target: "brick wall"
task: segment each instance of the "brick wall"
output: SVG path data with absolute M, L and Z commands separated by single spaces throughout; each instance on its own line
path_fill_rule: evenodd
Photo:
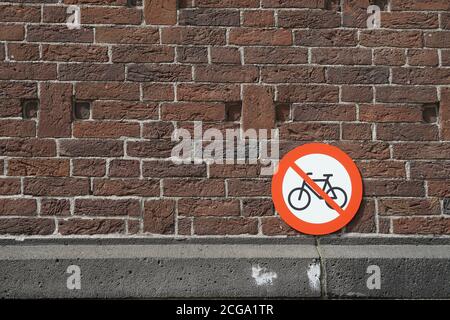
M 280 128 L 282 154 L 297 146 L 311 141 L 331 143 L 340 147 L 355 159 L 364 177 L 364 204 L 354 221 L 341 232 L 368 234 L 450 234 L 450 215 L 446 215 L 446 197 L 450 195 L 450 2 L 446 0 L 185 0 L 137 0 L 9 0 L 0 4 L 0 235 L 97 235 L 102 234 L 143 235 L 254 235 L 263 236 L 298 235 L 276 216 L 270 196 L 270 177 L 260 175 L 260 165 L 175 165 L 166 159 L 175 143 L 169 138 L 175 127 L 192 129 L 194 120 L 202 120 L 204 126 L 219 128 Z M 382 29 L 371 30 L 366 27 L 367 8 L 371 3 L 382 7 Z M 65 25 L 68 5 L 80 6 L 82 28 L 70 30 Z

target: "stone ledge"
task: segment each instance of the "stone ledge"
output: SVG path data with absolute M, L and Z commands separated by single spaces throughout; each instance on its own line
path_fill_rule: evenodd
M 391 246 L 386 239 L 380 240 L 355 239 L 339 244 L 337 239 L 324 244 L 311 238 L 296 239 L 277 239 L 272 241 L 253 239 L 199 239 L 186 241 L 165 239 L 60 239 L 26 240 L 22 242 L 4 239 L 0 241 L 0 298 L 216 298 L 335 298 L 358 297 L 421 298 L 450 298 L 450 239 L 440 239 L 437 244 L 431 244 L 425 239 L 396 239 Z M 81 269 L 81 290 L 68 290 L 66 280 L 72 275 L 66 271 L 73 264 Z M 369 290 L 367 286 L 368 266 L 378 266 L 381 273 L 381 288 Z

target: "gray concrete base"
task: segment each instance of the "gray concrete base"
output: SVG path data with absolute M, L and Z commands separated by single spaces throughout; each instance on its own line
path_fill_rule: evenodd
M 409 298 L 450 298 L 450 241 L 427 242 L 419 240 L 397 241 L 359 241 L 323 241 L 307 238 L 294 240 L 211 240 L 185 241 L 140 239 L 128 240 L 30 240 L 19 242 L 0 239 L 0 298 L 223 298 L 245 297 L 250 298 L 337 298 L 360 297 Z

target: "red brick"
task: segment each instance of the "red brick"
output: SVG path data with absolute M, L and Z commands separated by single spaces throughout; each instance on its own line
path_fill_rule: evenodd
M 363 159 L 368 160 L 382 160 L 389 159 L 390 155 L 389 144 L 382 142 L 371 142 L 367 141 L 361 142 L 354 142 L 347 141 L 343 142 L 339 142 L 334 144 L 340 148 L 355 160 Z
M 268 66 L 261 68 L 261 81 L 267 83 L 321 83 L 325 82 L 325 69 L 321 67 L 314 67 L 280 66 Z
M 377 122 L 418 122 L 422 121 L 422 107 L 415 105 L 402 105 L 396 104 L 392 105 L 374 104 L 365 104 L 360 106 L 359 111 L 360 121 Z
M 439 58 L 437 50 L 427 49 L 410 49 L 407 54 L 408 58 L 408 61 L 409 65 L 414 66 L 437 66 L 439 63 Z
M 423 197 L 425 193 L 424 185 L 422 181 L 409 181 L 387 180 L 372 180 L 368 181 L 364 181 L 364 194 L 367 196 L 379 196 L 414 197 Z
M 159 121 L 161 122 L 153 122 L 145 123 L 143 129 L 143 135 L 142 133 L 143 138 L 150 139 L 170 139 L 175 129 L 174 124 L 171 122 L 163 122 Z
M 435 29 L 439 27 L 439 20 L 438 15 L 434 13 L 414 12 L 400 12 L 397 11 L 393 12 L 381 12 L 381 24 L 383 28 L 394 29 Z
M 57 75 L 56 64 L 44 63 L 23 63 L 9 62 L 1 63 L 0 61 L 0 79 L 5 80 L 55 80 Z
M 35 199 L 28 199 L 6 198 L 0 198 L 0 216 L 32 216 L 37 214 L 37 207 Z
M 401 178 L 406 179 L 406 174 L 405 163 L 400 161 L 361 161 L 356 164 L 360 170 L 361 174 L 364 178 L 382 178 L 380 179 L 387 178 L 385 179 L 392 178 Z
M 201 82 L 222 82 L 231 83 L 235 82 L 242 83 L 248 83 L 257 82 L 259 78 L 259 69 L 254 66 L 239 66 L 211 65 L 206 66 L 197 66 L 194 68 L 195 72 L 195 80 Z
M 125 66 L 118 64 L 60 64 L 59 67 L 59 79 L 65 81 L 120 81 L 125 79 Z
M 360 208 L 351 222 L 346 226 L 345 231 L 352 233 L 376 233 L 377 231 L 376 223 L 375 218 L 375 201 L 368 199 L 364 199 L 362 203 Z
M 24 194 L 36 196 L 77 196 L 88 195 L 90 188 L 88 179 L 74 178 L 46 177 L 39 177 L 35 178 L 24 178 Z
M 225 185 L 223 180 L 213 179 L 164 179 L 163 184 L 163 195 L 169 197 L 221 197 L 225 196 Z
M 184 216 L 192 216 L 196 217 L 205 216 L 240 216 L 240 202 L 236 200 L 229 199 L 226 200 L 222 199 L 218 200 L 214 199 L 180 199 L 178 202 L 178 214 Z
M 103 177 L 106 173 L 106 160 L 100 159 L 72 159 L 73 167 L 73 173 L 72 171 L 73 176 L 97 177 Z
M 61 235 L 90 235 L 113 234 L 125 234 L 125 220 L 113 219 L 88 219 L 73 218 L 65 220 L 58 220 L 58 230 Z
M 0 40 L 5 41 L 20 41 L 24 40 L 25 32 L 24 26 L 23 25 L 11 24 L 0 24 Z
M 199 235 L 233 235 L 254 234 L 258 234 L 258 223 L 256 219 L 246 218 L 227 218 L 210 217 L 206 218 L 198 218 L 194 219 L 194 234 Z
M 331 67 L 327 69 L 327 82 L 334 84 L 385 84 L 389 83 L 389 69 L 384 67 Z
M 93 194 L 97 196 L 132 196 L 151 197 L 155 197 L 160 195 L 160 185 L 159 180 L 145 179 L 140 180 L 136 179 L 101 179 L 95 178 L 93 184 Z
M 70 157 L 116 157 L 123 156 L 123 141 L 111 140 L 97 140 L 69 139 L 64 140 L 60 141 L 60 155 Z
M 372 65 L 372 54 L 371 50 L 363 48 L 313 48 L 311 52 L 312 52 L 312 62 L 314 63 L 328 65 Z
M 117 139 L 123 137 L 140 137 L 140 127 L 138 123 L 125 122 L 113 121 L 104 122 L 100 121 L 82 121 L 73 123 L 73 136 L 76 138 L 113 138 Z
M 341 17 L 338 12 L 317 10 L 279 10 L 278 13 L 278 24 L 280 27 L 291 28 L 300 28 L 323 29 L 330 29 L 340 27 L 341 23 Z
M 142 26 L 138 27 L 129 27 L 111 26 L 106 27 L 96 27 L 96 42 L 99 43 L 126 44 L 159 44 L 159 33 L 157 28 L 147 27 Z
M 94 101 L 92 104 L 92 118 L 95 119 L 104 120 L 108 119 L 113 120 L 122 120 L 126 119 L 135 120 L 156 120 L 158 117 L 158 105 L 155 103 L 129 102 L 119 101 Z
M 117 7 L 81 7 L 81 24 L 110 24 L 119 25 L 123 24 L 126 25 L 141 24 L 142 17 L 141 11 L 135 8 Z
M 195 5 L 199 7 L 220 8 L 255 8 L 259 7 L 259 1 L 257 0 L 197 0 L 195 4 Z
M 439 217 L 433 218 L 415 217 L 413 218 L 402 218 L 393 220 L 393 232 L 397 234 L 412 234 L 419 235 L 417 234 L 429 235 L 433 234 L 446 235 L 450 234 L 450 218 Z
M 83 28 L 70 30 L 64 25 L 27 25 L 27 40 L 31 42 L 71 42 L 88 43 L 92 43 L 94 36 L 92 28 Z M 23 34 L 21 39 L 4 39 L 7 40 L 23 40 Z
M 273 88 L 268 86 L 245 86 L 243 90 L 242 117 L 243 130 L 253 129 L 257 130 L 262 129 L 266 129 L 268 130 L 274 128 L 276 119 Z
M 276 63 L 285 64 L 304 64 L 308 62 L 308 50 L 304 48 L 282 47 L 246 47 L 244 50 L 244 59 L 246 64 L 272 64 Z
M 140 175 L 140 162 L 136 160 L 130 160 L 112 159 L 109 165 L 109 176 L 112 177 L 121 177 L 125 178 L 130 177 L 139 177 Z
M 225 105 L 222 103 L 197 103 L 193 102 L 191 103 L 166 103 L 161 105 L 161 119 L 167 121 L 225 121 Z
M 274 210 L 273 203 L 272 199 L 255 199 L 249 198 L 251 199 L 244 199 L 242 202 L 242 211 L 243 209 L 242 215 L 245 216 L 251 217 L 266 216 L 273 216 L 274 214 Z
M 38 159 L 29 159 L 26 158 L 22 159 L 12 159 L 8 161 L 8 176 L 47 176 L 60 177 L 69 176 L 70 171 L 70 167 L 69 160 L 65 159 L 46 159 L 42 158 Z
M 374 60 L 374 64 L 377 65 L 397 66 L 401 66 L 405 65 L 406 61 L 406 56 L 405 51 L 404 49 L 390 48 L 384 48 L 382 49 L 374 49 L 374 54 L 373 52 Z
M 101 199 L 76 199 L 75 201 L 74 214 L 81 216 L 139 216 L 141 211 L 140 206 L 139 200 L 133 199 L 119 200 Z
M 240 100 L 240 89 L 238 85 L 216 84 L 178 84 L 177 87 L 178 100 L 183 101 L 236 101 Z
M 245 164 L 211 164 L 209 167 L 209 177 L 214 178 L 232 178 L 230 177 L 239 178 L 241 177 L 246 178 L 258 177 L 259 173 L 259 166 L 255 165 Z
M 160 140 L 136 141 L 131 141 L 127 142 L 126 152 L 128 156 L 134 157 L 151 158 L 167 158 L 171 156 L 172 150 L 177 143 L 169 140 L 158 139 Z
M 432 87 L 421 87 L 396 86 L 394 87 L 380 87 L 376 88 L 376 98 L 378 102 L 397 103 L 431 103 L 437 101 L 437 93 L 436 88 Z
M 0 120 L 0 136 L 13 137 L 34 137 L 36 134 L 36 122 L 31 120 Z
M 144 15 L 146 24 L 165 25 L 173 25 L 177 23 L 177 0 L 144 0 Z
M 428 32 L 424 34 L 425 47 L 436 48 L 450 48 L 450 31 L 439 31 L 437 32 Z
M 20 6 L 0 5 L 0 21 L 5 22 L 40 22 L 41 14 L 40 7 L 28 6 Z
M 356 106 L 352 104 L 299 104 L 294 106 L 293 113 L 293 119 L 296 121 L 356 121 Z
M 142 166 L 143 176 L 146 177 L 158 178 L 177 177 L 206 177 L 207 173 L 206 166 L 205 164 L 182 164 L 178 165 L 169 160 L 157 160 L 153 161 L 144 161 Z
M 422 33 L 418 31 L 408 31 L 386 30 L 363 30 L 360 35 L 359 43 L 363 46 L 368 47 L 390 47 L 409 48 L 413 48 L 422 47 L 423 45 Z
M 55 223 L 53 219 L 33 218 L 8 218 L 6 219 L 0 219 L 0 234 L 7 235 L 37 235 L 41 236 L 53 234 L 55 229 Z
M 48 61 L 75 62 L 109 62 L 108 53 L 108 48 L 102 46 L 86 45 L 66 44 L 62 45 L 56 44 L 42 44 L 42 59 Z
M 39 118 L 38 137 L 44 138 L 49 137 L 71 137 L 72 103 L 72 84 L 52 83 L 43 83 L 40 88 L 40 107 Z
M 112 62 L 137 63 L 154 63 L 169 62 L 173 62 L 175 57 L 175 52 L 174 48 L 166 46 L 131 46 L 128 45 L 124 46 L 117 46 L 113 47 L 112 52 Z
M 25 157 L 51 157 L 56 155 L 56 144 L 54 140 L 44 139 L 0 139 L 0 156 Z
M 445 140 L 450 140 L 450 89 L 443 88 L 441 91 L 441 102 L 439 110 L 439 116 L 441 132 L 441 138 Z
M 42 202 L 41 203 L 40 214 L 44 216 L 49 216 L 47 215 L 56 216 L 69 216 L 70 214 L 70 201 L 66 199 L 57 199 L 45 198 L 40 201 Z
M 261 229 L 262 227 L 262 232 L 264 235 L 271 236 L 278 236 L 282 235 L 297 236 L 301 234 L 296 230 L 292 228 L 284 222 L 281 218 L 277 217 L 268 217 L 263 219 L 262 218 Z
M 177 62 L 186 63 L 207 63 L 208 61 L 208 48 L 204 47 L 194 47 L 188 46 L 186 47 L 177 47 Z
M 376 129 L 377 139 L 385 141 L 426 141 L 439 140 L 439 130 L 436 125 L 422 124 L 378 124 Z
M 175 202 L 167 200 L 155 200 L 151 201 L 145 201 L 144 218 L 144 232 L 156 234 L 174 234 L 175 230 Z
M 373 128 L 371 124 L 363 123 L 344 123 L 341 128 L 342 134 L 342 139 L 345 140 L 372 140 L 372 128 Z
M 132 83 L 110 82 L 80 82 L 75 85 L 76 91 L 76 98 L 83 100 L 139 100 L 140 94 L 139 89 L 139 85 Z
M 226 45 L 226 34 L 225 30 L 221 29 L 216 29 L 204 27 L 191 27 L 187 28 L 183 27 L 174 27 L 172 28 L 166 28 L 162 29 L 161 34 L 161 43 L 164 44 L 192 45 Z
M 280 29 L 246 28 L 234 28 L 230 30 L 229 39 L 230 44 L 246 46 L 251 45 L 274 46 L 284 46 L 292 44 L 292 34 L 290 30 Z
M 253 10 L 249 11 L 244 11 L 243 14 L 243 21 L 242 25 L 245 27 L 271 27 L 275 25 L 274 11 L 270 10 Z
M 37 87 L 36 83 L 25 82 L 16 82 L 0 81 L 0 99 L 9 98 L 17 99 L 20 98 L 37 98 Z
M 318 102 L 333 103 L 338 102 L 339 98 L 339 88 L 335 86 L 319 85 L 278 85 L 278 99 L 283 102 L 296 102 L 300 103 L 309 102 Z
M 39 49 L 39 45 L 35 44 L 21 43 L 9 43 L 8 46 L 8 56 L 10 60 L 15 61 L 34 61 L 39 60 L 40 56 Z
M 440 159 L 447 160 L 450 156 L 450 144 L 446 143 L 437 143 L 411 142 L 409 143 L 399 143 L 394 145 L 393 149 L 393 153 L 394 159 L 402 159 L 406 160 L 419 159 Z
M 372 87 L 368 86 L 345 86 L 345 85 L 341 87 L 341 97 L 342 101 L 349 102 L 372 102 L 374 96 Z
M 161 82 L 171 82 L 192 81 L 192 70 L 191 66 L 170 64 L 132 64 L 127 67 L 127 80 L 132 81 L 138 81 Z
M 181 25 L 210 26 L 240 26 L 240 13 L 238 10 L 222 9 L 210 9 L 202 8 L 200 9 L 192 9 L 184 10 L 180 11 L 178 24 Z
M 378 200 L 378 211 L 380 215 L 387 216 L 402 216 L 425 215 L 439 215 L 441 212 L 440 203 L 438 199 L 432 199 L 410 198 L 405 199 L 403 198 L 387 198 Z
M 401 10 L 399 11 L 408 10 L 427 11 L 446 10 L 450 10 L 450 3 L 444 0 L 425 0 L 427 1 L 419 0 L 391 0 L 391 9 L 394 10 Z
M 0 195 L 13 195 L 20 194 L 21 190 L 21 183 L 20 179 L 12 178 L 0 178 Z
M 172 84 L 160 84 L 156 83 L 158 84 L 143 84 L 143 96 L 144 100 L 161 101 L 172 101 L 174 98 L 174 85 Z
M 294 32 L 295 45 L 305 46 L 310 47 L 339 47 L 357 46 L 357 33 L 353 30 L 343 30 L 337 29 L 323 30 L 312 29 L 308 30 L 299 30 Z
M 338 140 L 340 135 L 340 128 L 338 124 L 307 123 L 299 122 L 293 122 L 291 123 L 283 124 L 280 128 L 280 139 L 285 140 L 296 140 L 311 141 L 316 139 L 321 140 Z
M 271 196 L 271 181 L 266 179 L 227 179 L 227 186 L 228 196 L 242 196 L 246 197 L 263 196 Z

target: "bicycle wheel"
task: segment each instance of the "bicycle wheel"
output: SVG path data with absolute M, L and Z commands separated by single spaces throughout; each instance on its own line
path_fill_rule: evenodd
M 341 188 L 337 187 L 333 187 L 328 190 L 327 194 L 338 204 L 340 208 L 344 208 L 347 203 L 348 200 L 346 192 Z M 327 206 L 331 209 L 333 208 L 326 202 Z M 333 193 L 336 197 L 334 199 Z
M 291 207 L 296 210 L 303 210 L 309 206 L 311 201 L 311 196 L 308 191 L 303 188 L 297 188 L 292 190 L 289 194 L 288 198 L 288 202 Z M 300 195 L 301 192 L 301 197 Z

